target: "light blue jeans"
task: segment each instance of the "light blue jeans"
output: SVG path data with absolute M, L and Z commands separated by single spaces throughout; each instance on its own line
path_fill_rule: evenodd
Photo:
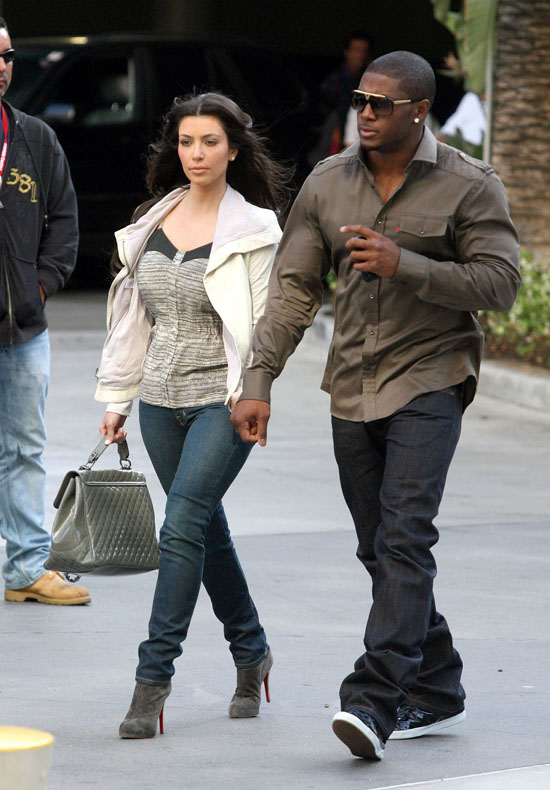
M 150 405 L 140 401 L 140 426 L 145 445 L 167 497 L 164 523 L 160 531 L 160 553 L 159 570 L 149 627 L 149 638 L 140 645 L 136 681 L 153 685 L 167 685 L 174 672 L 173 660 L 181 654 L 202 581 L 210 598 L 215 615 L 221 621 L 236 667 L 251 667 L 261 662 L 267 653 L 268 645 L 232 541 L 221 500 L 247 459 L 252 446 L 241 441 L 231 425 L 229 409 L 222 403 L 186 408 L 173 409 Z
M 44 528 L 45 474 L 42 456 L 46 441 L 44 417 L 45 403 L 49 381 L 50 353 L 48 331 L 25 343 L 7 346 L 0 344 L 0 533 L 6 542 L 7 559 L 2 568 L 6 589 L 20 589 L 38 580 L 45 572 L 43 565 L 49 553 L 50 535 Z

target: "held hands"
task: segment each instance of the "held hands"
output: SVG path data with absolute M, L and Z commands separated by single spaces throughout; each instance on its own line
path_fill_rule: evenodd
M 356 270 L 364 272 L 371 272 L 381 277 L 392 278 L 398 269 L 401 249 L 388 238 L 362 225 L 347 225 L 340 228 L 341 233 L 352 233 L 357 235 L 347 241 L 345 245 L 350 251 L 350 258 Z M 361 235 L 365 238 L 357 238 Z
M 106 412 L 102 421 L 99 427 L 100 434 L 105 437 L 105 444 L 108 445 L 113 442 L 117 443 L 123 441 L 126 437 L 127 433 L 122 427 L 126 420 L 126 416 L 110 412 Z
M 265 446 L 267 442 L 267 425 L 270 415 L 270 404 L 264 401 L 251 399 L 242 399 L 235 405 L 231 414 L 230 420 L 243 442 L 256 442 L 261 446 Z

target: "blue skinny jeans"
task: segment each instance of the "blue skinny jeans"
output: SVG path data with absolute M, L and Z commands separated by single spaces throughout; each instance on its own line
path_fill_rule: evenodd
M 247 459 L 252 446 L 241 441 L 231 425 L 229 409 L 221 403 L 197 407 L 173 409 L 150 405 L 140 401 L 139 410 L 141 431 L 148 454 L 167 496 L 165 515 L 159 538 L 160 556 L 158 576 L 149 625 L 149 638 L 140 644 L 136 681 L 153 685 L 167 685 L 174 672 L 173 660 L 181 654 L 202 581 L 210 598 L 215 615 L 222 623 L 236 667 L 250 667 L 260 663 L 267 653 L 268 645 L 231 538 L 221 500 Z

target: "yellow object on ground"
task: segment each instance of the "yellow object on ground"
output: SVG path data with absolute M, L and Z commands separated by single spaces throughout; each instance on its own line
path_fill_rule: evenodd
M 52 762 L 54 738 L 49 732 L 13 726 L 0 726 L 0 790 L 45 790 L 48 771 Z

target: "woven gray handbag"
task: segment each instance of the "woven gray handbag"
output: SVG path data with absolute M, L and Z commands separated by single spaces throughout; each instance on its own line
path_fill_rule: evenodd
M 66 474 L 54 502 L 54 507 L 58 509 L 53 525 L 50 553 L 45 565 L 45 569 L 64 572 L 69 581 L 78 581 L 66 575 L 84 573 L 96 570 L 121 571 L 149 571 L 157 568 L 159 554 L 155 531 L 154 510 L 143 473 L 131 470 L 127 441 L 117 443 L 121 469 L 93 470 L 93 465 L 108 446 L 102 438 L 84 465 Z

